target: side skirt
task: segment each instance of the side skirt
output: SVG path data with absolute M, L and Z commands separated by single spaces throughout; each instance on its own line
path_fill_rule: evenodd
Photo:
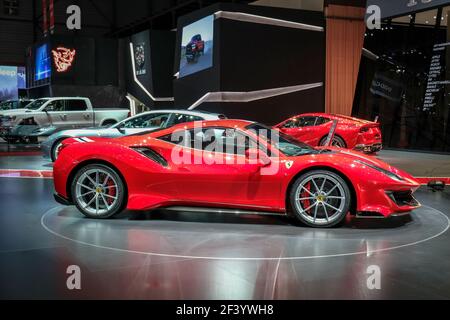
M 170 207 L 164 208 L 164 210 L 177 211 L 191 212 L 204 213 L 222 213 L 240 215 L 258 215 L 279 216 L 284 216 L 288 215 L 285 213 L 269 212 L 257 211 L 243 210 L 233 209 L 217 208 L 199 207 L 177 206 Z

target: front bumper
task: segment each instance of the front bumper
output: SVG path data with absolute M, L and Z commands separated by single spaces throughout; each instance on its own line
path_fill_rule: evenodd
M 57 193 L 54 193 L 54 197 L 55 201 L 63 205 L 72 205 L 72 203 L 67 199 Z
M 369 190 L 360 190 L 358 201 L 357 212 L 369 214 L 372 213 L 380 214 L 385 217 L 402 213 L 409 212 L 418 208 L 422 205 L 414 198 L 413 194 L 419 186 L 418 184 L 408 182 L 403 185 L 381 186 L 378 188 L 372 188 Z

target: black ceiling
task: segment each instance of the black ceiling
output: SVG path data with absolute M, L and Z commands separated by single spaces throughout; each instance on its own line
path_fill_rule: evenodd
M 177 21 L 178 17 L 182 16 L 191 12 L 218 2 L 226 2 L 246 4 L 253 1 L 239 0 L 228 1 L 204 0 L 164 0 L 167 5 L 162 8 L 159 5 L 159 9 L 152 10 L 152 3 L 161 2 L 157 0 L 147 1 L 150 7 L 149 14 L 145 17 L 141 18 L 123 26 L 117 28 L 109 34 L 109 36 L 118 37 L 127 36 L 146 29 L 163 30 L 170 30 L 176 28 Z M 122 2 L 129 3 L 137 0 L 114 0 Z

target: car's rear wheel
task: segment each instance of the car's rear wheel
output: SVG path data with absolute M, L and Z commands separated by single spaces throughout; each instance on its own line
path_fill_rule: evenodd
M 304 174 L 297 179 L 291 189 L 289 197 L 292 210 L 294 215 L 298 220 L 307 225 L 313 227 L 332 227 L 341 224 L 344 220 L 349 210 L 351 202 L 351 193 L 347 184 L 339 175 L 333 172 L 325 170 L 314 170 Z
M 72 182 L 71 191 L 73 201 L 79 210 L 87 217 L 101 219 L 109 218 L 118 213 L 125 207 L 125 185 L 121 178 L 115 170 L 103 164 L 90 164 L 80 169 L 76 174 Z
M 346 144 L 344 140 L 340 137 L 335 135 L 332 140 L 331 142 L 331 146 L 337 147 L 340 148 L 346 148 Z M 319 142 L 320 146 L 324 146 L 327 140 L 327 137 L 325 137 Z

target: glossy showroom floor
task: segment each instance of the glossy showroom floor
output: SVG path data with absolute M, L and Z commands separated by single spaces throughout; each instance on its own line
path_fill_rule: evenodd
M 450 298 L 450 191 L 432 193 L 424 186 L 416 194 L 423 207 L 408 217 L 387 220 L 349 219 L 343 228 L 322 230 L 295 226 L 289 219 L 274 217 L 221 215 L 209 213 L 180 213 L 161 211 L 143 214 L 127 213 L 108 221 L 85 220 L 74 208 L 57 205 L 52 198 L 52 180 L 43 178 L 18 178 L 4 175 L 0 180 L 0 298 L 121 298 L 154 299 L 379 299 Z M 22 156 L 12 158 L 0 156 L 0 168 L 51 170 L 51 165 L 44 163 L 39 156 Z M 77 264 L 81 269 L 81 290 L 68 290 L 66 286 L 66 267 Z M 381 273 L 381 290 L 370 290 L 367 286 L 367 268 L 373 265 L 379 266 Z M 446 161 L 438 157 L 440 171 L 448 163 L 448 155 Z M 382 156 L 389 157 L 394 155 L 386 151 Z

